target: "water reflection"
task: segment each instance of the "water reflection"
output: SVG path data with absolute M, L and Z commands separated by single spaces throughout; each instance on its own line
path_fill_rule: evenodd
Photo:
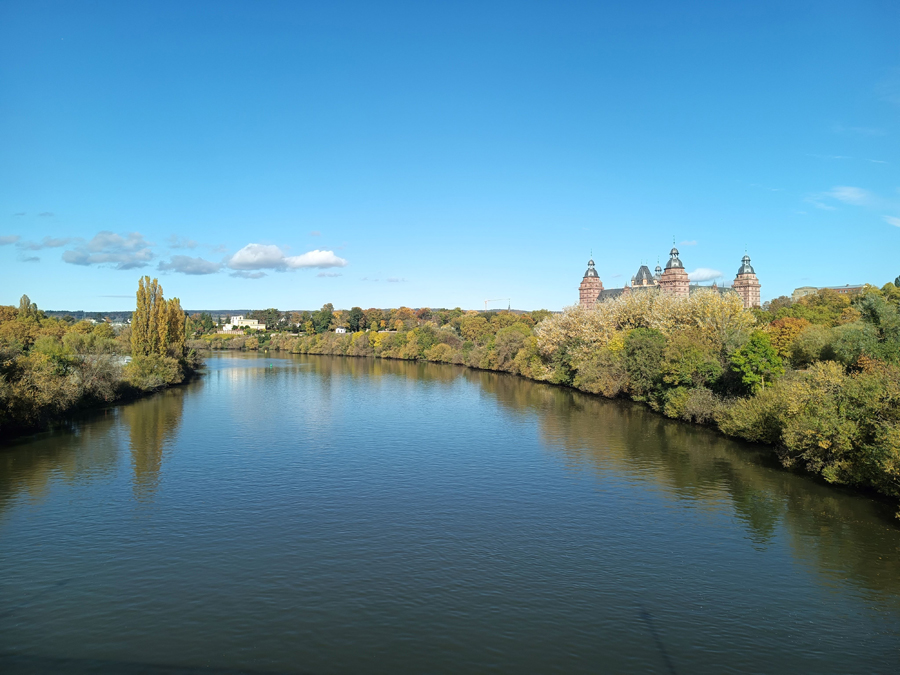
M 71 483 L 85 483 L 113 476 L 117 469 L 118 457 L 117 424 L 119 412 L 115 409 L 107 409 L 91 416 L 88 423 L 74 423 L 69 427 L 18 440 L 8 447 L 0 447 L 0 513 L 4 510 L 15 497 L 24 496 L 33 501 L 38 501 L 46 494 L 52 481 L 56 479 Z
M 703 508 L 720 509 L 728 503 L 733 515 L 744 527 L 748 537 L 757 547 L 766 547 L 780 526 L 784 527 L 795 558 L 817 570 L 831 582 L 849 579 L 866 590 L 891 593 L 900 601 L 900 538 L 892 504 L 823 484 L 779 468 L 767 448 L 733 441 L 709 430 L 667 420 L 636 404 L 612 402 L 559 387 L 540 385 L 517 377 L 465 370 L 462 375 L 496 397 L 501 404 L 516 414 L 537 413 L 544 444 L 560 453 L 571 467 L 586 467 L 601 474 L 614 473 L 649 483 L 674 499 L 690 501 Z
M 129 446 L 133 471 L 133 488 L 135 496 L 138 500 L 147 501 L 152 499 L 158 487 L 164 454 L 175 441 L 182 419 L 184 400 L 184 389 L 173 389 L 161 393 L 128 406 L 122 409 L 122 420 L 128 428 Z

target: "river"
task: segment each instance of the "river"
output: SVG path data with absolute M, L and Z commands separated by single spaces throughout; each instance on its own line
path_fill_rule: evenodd
M 60 672 L 461 673 L 732 672 L 888 673 L 900 671 L 900 529 L 889 504 L 779 469 L 764 449 L 661 418 L 635 404 L 613 402 L 511 376 L 438 365 L 364 359 L 230 354 L 208 358 L 205 376 L 189 385 L 84 417 L 69 428 L 25 438 L 0 448 L 0 672 Z

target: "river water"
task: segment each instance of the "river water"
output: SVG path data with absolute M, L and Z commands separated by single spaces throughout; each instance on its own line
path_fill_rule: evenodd
M 322 357 L 281 358 L 241 354 L 211 357 L 204 377 L 188 386 L 81 419 L 69 429 L 22 439 L 0 449 L 0 672 L 125 673 L 259 672 L 264 673 L 539 673 L 654 672 L 661 673 L 900 672 L 900 528 L 890 505 L 780 470 L 764 450 L 659 417 L 635 405 L 612 402 L 510 376 L 429 364 Z

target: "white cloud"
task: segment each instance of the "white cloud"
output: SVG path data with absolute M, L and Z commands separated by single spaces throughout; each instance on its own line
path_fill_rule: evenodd
M 333 251 L 326 251 L 314 250 L 301 255 L 289 257 L 285 259 L 288 267 L 293 268 L 302 268 L 311 267 L 320 268 L 343 267 L 348 264 L 346 260 L 335 255 Z
M 64 252 L 62 258 L 67 263 L 84 266 L 109 264 L 120 270 L 127 270 L 146 266 L 154 256 L 149 244 L 142 235 L 136 232 L 129 233 L 124 236 L 107 231 L 101 231 L 90 241 L 73 249 Z
M 216 273 L 221 269 L 221 263 L 211 262 L 199 257 L 194 257 L 183 255 L 173 255 L 169 262 L 161 261 L 158 266 L 159 271 L 169 271 L 191 275 L 204 275 Z
M 834 186 L 826 195 L 844 203 L 855 205 L 865 205 L 871 203 L 872 199 L 872 194 L 862 188 L 847 186 Z
M 321 232 L 317 230 L 309 232 L 309 236 L 313 236 L 317 237 L 321 236 Z
M 686 246 L 693 246 L 697 245 L 697 241 L 695 240 L 687 240 L 679 243 L 679 245 Z
M 230 274 L 230 276 L 238 278 L 251 279 L 257 279 L 262 278 L 268 275 L 264 272 L 235 271 Z
M 401 278 L 391 277 L 386 279 L 387 282 L 392 283 L 402 283 L 406 282 L 406 278 Z
M 248 244 L 233 255 L 228 263 L 229 267 L 236 270 L 273 269 L 280 269 L 285 267 L 284 261 L 285 257 L 281 249 L 274 245 Z
M 231 269 L 240 270 L 249 270 L 272 269 L 278 270 L 306 268 L 321 268 L 344 267 L 349 263 L 345 260 L 337 256 L 331 251 L 314 250 L 297 256 L 287 256 L 277 245 L 249 244 L 233 255 L 227 263 Z
M 893 226 L 900 227 L 900 218 L 891 216 L 883 216 L 884 221 Z
M 6 236 L 0 236 L 0 246 L 10 245 L 15 243 L 20 240 L 20 235 L 8 235 Z
M 47 248 L 56 248 L 68 245 L 70 242 L 75 241 L 71 238 L 58 238 L 44 237 L 41 242 L 22 242 L 16 245 L 26 250 L 41 250 Z
M 343 275 L 341 273 L 333 272 L 321 272 L 316 276 L 319 277 L 329 277 L 327 278 L 339 277 Z
M 708 281 L 719 278 L 723 276 L 722 272 L 711 268 L 698 268 L 688 274 L 689 280 L 697 282 Z

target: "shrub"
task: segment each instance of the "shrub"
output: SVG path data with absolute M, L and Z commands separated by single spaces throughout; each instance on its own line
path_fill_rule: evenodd
M 180 363 L 175 358 L 154 354 L 142 356 L 136 356 L 124 367 L 124 379 L 133 387 L 145 391 L 159 389 L 169 385 L 181 383 L 184 378 L 184 373 Z

